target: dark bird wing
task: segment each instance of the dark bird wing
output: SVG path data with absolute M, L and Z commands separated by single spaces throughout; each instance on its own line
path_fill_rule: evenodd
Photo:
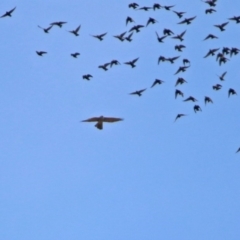
M 119 121 L 123 121 L 123 119 L 121 118 L 107 117 L 103 117 L 102 121 L 104 122 L 108 122 L 111 123 Z
M 101 119 L 98 117 L 94 117 L 84 120 L 81 121 L 83 122 L 97 122 Z
M 14 8 L 9 11 L 8 11 L 0 17 L 1 18 L 11 15 L 11 14 L 16 8 L 15 6 Z

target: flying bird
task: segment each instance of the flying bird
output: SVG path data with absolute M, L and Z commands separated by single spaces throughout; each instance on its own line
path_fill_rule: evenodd
M 204 3 L 209 4 L 209 6 L 213 7 L 217 6 L 216 5 L 217 0 L 209 0 L 205 1 L 202 2 L 206 2 Z
M 230 88 L 228 91 L 228 97 L 230 97 L 230 95 L 237 95 L 237 93 L 234 89 Z
M 190 61 L 187 59 L 183 59 L 183 64 L 186 65 L 184 64 L 189 64 L 190 66 Z
M 160 4 L 156 3 L 153 5 L 153 8 L 154 11 L 157 9 L 163 8 L 162 7 Z
M 124 41 L 125 37 L 124 39 L 124 35 L 127 33 L 125 32 L 122 33 L 118 35 L 112 36 L 114 37 L 120 40 L 120 41 Z
M 158 42 L 163 43 L 163 39 L 164 39 L 168 36 L 165 35 L 161 37 L 160 38 L 157 32 L 156 33 Z
M 222 86 L 221 84 L 217 84 L 212 87 L 214 91 L 215 90 L 218 91 L 219 90 L 223 87 Z
M 69 31 L 67 32 L 69 32 L 75 35 L 75 36 L 79 36 L 78 32 L 79 32 L 81 25 L 79 25 L 75 30 Z
M 38 25 L 38 27 L 42 29 L 45 33 L 49 33 L 50 29 L 54 26 L 52 24 L 50 27 L 46 28 L 42 28 L 42 27 Z
M 112 60 L 110 63 L 110 67 L 112 67 L 114 65 L 120 65 L 120 62 L 117 60 Z
M 186 101 L 184 102 L 189 101 L 196 102 L 198 100 L 194 98 L 195 97 L 190 96 L 189 97 L 182 101 Z
M 129 65 L 133 68 L 136 67 L 135 63 L 137 62 L 139 58 L 137 58 L 131 61 L 123 63 Z
M 155 80 L 152 85 L 151 88 L 155 86 L 156 84 L 160 84 L 159 85 L 165 82 L 159 79 L 155 79 Z
M 240 152 L 240 146 L 237 151 L 236 152 L 236 153 Z
M 15 6 L 14 8 L 9 11 L 5 11 L 7 12 L 0 17 L 1 18 L 9 16 L 7 17 L 9 17 L 13 16 L 11 15 L 16 8 Z
M 131 3 L 127 6 L 130 8 L 136 9 L 139 5 L 136 3 Z
M 97 66 L 99 67 L 97 68 L 101 68 L 105 71 L 109 70 L 108 69 L 107 67 L 108 67 L 109 64 L 110 66 L 110 63 L 106 63 L 102 65 Z
M 232 47 L 230 51 L 230 57 L 232 57 L 232 55 L 237 55 L 240 51 L 240 49 L 233 47 Z
M 177 115 L 174 122 L 176 122 L 176 120 L 184 116 L 188 116 L 184 114 L 177 114 Z
M 183 92 L 177 89 L 175 91 L 175 100 L 179 94 L 181 96 L 184 97 L 184 96 Z
M 136 25 L 132 27 L 129 31 L 130 32 L 135 30 L 137 34 L 139 31 L 140 33 L 140 28 L 143 28 L 145 26 L 141 25 Z
M 158 22 L 156 19 L 149 17 L 148 21 L 147 21 L 146 25 L 147 27 L 150 23 L 153 24 L 154 24 Z
M 126 19 L 126 25 L 129 23 L 135 22 L 132 18 L 128 16 Z
M 184 12 L 180 12 L 174 11 L 172 12 L 176 13 L 179 18 L 183 18 L 181 17 L 186 13 Z
M 44 56 L 42 55 L 47 54 L 47 52 L 43 51 L 36 51 L 36 53 L 40 56 Z
M 162 7 L 169 11 L 172 9 L 170 8 L 172 8 L 176 5 L 171 5 L 173 6 L 164 6 Z
M 194 112 L 196 113 L 198 111 L 202 111 L 199 105 L 194 105 L 193 109 L 194 107 Z
M 76 58 L 81 54 L 77 52 L 73 53 L 70 55 L 75 58 Z
M 174 39 L 179 39 L 181 41 L 185 40 L 183 38 L 183 37 L 186 32 L 186 30 L 180 34 L 173 37 L 171 38 Z
M 147 7 L 145 6 L 140 8 L 137 10 L 142 10 L 147 11 L 153 8 L 151 7 Z
M 133 34 L 133 32 L 131 33 L 126 37 L 125 36 L 125 40 L 127 40 L 129 42 L 133 41 L 132 40 L 132 38 L 131 38 Z
M 143 90 L 140 90 L 130 93 L 130 95 L 138 95 L 140 97 L 142 94 L 146 89 L 141 89 Z
M 53 26 L 55 26 L 53 25 L 60 27 L 61 28 L 63 24 L 66 24 L 68 22 L 58 21 L 60 22 L 54 22 L 49 24 Z
M 168 58 L 164 60 L 171 62 L 169 63 L 173 64 L 175 60 L 176 60 L 181 56 L 176 56 L 177 57 Z
M 167 60 L 168 59 L 163 56 L 159 56 L 158 60 L 158 64 L 162 61 L 163 62 Z
M 93 77 L 93 76 L 89 74 L 85 74 L 87 75 L 83 75 L 82 78 L 87 80 L 91 80 L 89 79 Z
M 173 31 L 172 31 L 169 29 L 164 29 L 163 32 L 164 35 L 168 35 L 169 36 L 174 34 Z
M 179 77 L 176 82 L 175 85 L 176 86 L 180 84 L 186 83 L 188 82 L 184 79 L 180 77 Z
M 191 23 L 196 17 L 195 15 L 194 17 L 188 18 L 186 18 L 182 21 L 177 24 L 185 24 L 186 22 L 187 25 L 191 24 Z
M 175 50 L 180 51 L 178 52 L 182 52 L 182 48 L 186 48 L 186 46 L 184 45 L 179 44 L 181 45 L 175 45 Z
M 212 8 L 207 9 L 205 10 L 205 14 L 209 14 L 207 13 L 212 14 L 214 12 L 216 12 L 216 10 Z
M 101 41 L 102 41 L 104 36 L 108 33 L 107 32 L 99 35 L 91 35 L 91 36 L 100 40 Z
M 225 28 L 224 27 L 230 22 L 225 22 L 225 23 L 217 25 L 213 25 L 216 27 L 220 29 L 220 31 L 225 31 Z
M 211 55 L 212 56 L 214 56 L 216 51 L 220 50 L 219 49 L 219 48 L 215 49 L 210 49 L 206 55 L 203 57 L 205 58 Z
M 188 67 L 189 69 L 189 66 L 180 66 L 177 71 L 176 71 L 174 75 L 178 74 L 180 72 L 185 72 Z
M 104 129 L 103 128 L 103 123 L 105 122 L 109 123 L 113 123 L 119 121 L 123 121 L 123 119 L 122 118 L 108 117 L 101 116 L 99 117 L 95 117 L 84 120 L 81 122 L 98 122 L 95 125 L 95 127 L 99 129 L 100 130 Z
M 216 35 L 210 34 L 202 41 L 209 39 L 218 39 L 218 37 L 214 36 Z
M 206 106 L 207 103 L 213 103 L 212 99 L 209 97 L 205 96 L 204 101 Z
M 228 19 L 236 22 L 237 24 L 240 23 L 240 16 L 235 16 L 231 18 L 228 18 Z
M 227 72 L 226 70 L 225 72 L 220 75 L 221 76 L 217 75 L 221 81 L 222 81 L 226 80 L 224 78 Z

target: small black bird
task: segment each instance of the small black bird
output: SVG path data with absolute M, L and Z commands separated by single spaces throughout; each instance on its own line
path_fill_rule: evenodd
M 170 9 L 171 11 L 171 7 L 172 8 L 176 5 L 171 5 L 173 6 L 163 6 L 165 9 L 169 11 Z
M 87 75 L 83 75 L 82 78 L 87 80 L 91 80 L 89 79 L 93 77 L 93 76 L 89 74 L 85 74 Z
M 175 60 L 176 60 L 181 56 L 176 56 L 177 57 L 168 58 L 164 60 L 171 62 L 169 63 L 173 64 Z
M 182 101 L 186 101 L 184 102 L 189 101 L 195 102 L 198 100 L 194 98 L 195 97 L 190 96 L 186 99 Z
M 240 49 L 233 47 L 232 47 L 230 51 L 230 57 L 232 57 L 232 55 L 237 55 L 240 51 Z
M 125 40 L 124 35 L 127 33 L 125 32 L 122 33 L 118 35 L 112 36 L 114 37 L 120 40 L 120 41 L 124 41 Z
M 231 93 L 233 95 L 237 95 L 237 93 L 234 89 L 230 88 L 228 91 L 228 97 L 230 97 Z
M 193 109 L 194 107 L 194 112 L 196 113 L 198 111 L 202 111 L 199 105 L 194 105 Z
M 212 14 L 214 12 L 216 12 L 216 10 L 212 8 L 207 9 L 205 10 L 205 14 L 209 14 L 207 13 Z
M 175 33 L 172 32 L 174 31 L 172 31 L 169 29 L 164 29 L 163 32 L 164 35 L 168 35 L 169 36 Z
M 212 39 L 218 39 L 218 37 L 214 36 L 216 35 L 210 34 L 203 40 Z
M 135 22 L 132 18 L 128 16 L 126 19 L 126 25 L 129 23 Z
M 162 7 L 160 4 L 156 3 L 153 5 L 153 8 L 154 11 L 157 9 L 163 8 Z
M 100 40 L 101 41 L 102 41 L 104 36 L 108 33 L 107 32 L 99 35 L 91 35 L 91 36 Z
M 147 11 L 153 8 L 151 7 L 147 7 L 145 6 L 140 8 L 137 10 L 142 10 Z
M 47 52 L 43 51 L 36 51 L 36 53 L 40 56 L 44 56 L 42 55 L 47 54 Z
M 49 33 L 49 31 L 53 26 L 52 24 L 50 27 L 46 28 L 42 28 L 42 27 L 38 25 L 38 27 L 42 29 L 45 33 Z
M 180 12 L 174 11 L 172 12 L 176 13 L 179 18 L 183 18 L 181 17 L 186 13 L 184 12 Z
M 105 71 L 109 70 L 108 69 L 107 67 L 108 67 L 109 64 L 110 66 L 110 63 L 106 63 L 102 65 L 97 66 L 99 67 L 97 68 L 101 68 Z
M 179 39 L 181 41 L 185 40 L 183 38 L 183 37 L 186 32 L 186 30 L 180 34 L 173 37 L 171 38 L 174 39 Z
M 130 8 L 136 9 L 139 5 L 136 3 L 131 3 L 127 6 Z
M 222 81 L 226 80 L 224 78 L 227 72 L 226 70 L 224 73 L 223 73 L 219 76 L 217 75 L 221 81 Z
M 182 48 L 186 48 L 186 46 L 184 45 L 175 45 L 175 50 L 180 51 L 178 52 L 182 52 Z
M 132 27 L 129 31 L 130 32 L 135 30 L 137 33 L 140 32 L 140 28 L 143 28 L 145 26 L 141 25 L 136 25 Z
M 212 56 L 214 56 L 216 51 L 220 50 L 219 49 L 219 48 L 215 49 L 210 49 L 206 55 L 203 57 L 205 58 L 211 55 Z
M 16 8 L 15 6 L 14 8 L 9 11 L 5 11 L 7 12 L 0 17 L 1 18 L 9 16 L 7 17 L 9 17 L 13 16 L 11 15 Z
M 188 116 L 184 114 L 177 114 L 177 115 L 174 122 L 178 119 L 184 116 Z
M 158 60 L 158 64 L 162 61 L 163 62 L 167 60 L 164 56 L 159 56 Z
M 231 18 L 228 18 L 228 19 L 236 22 L 237 24 L 240 23 L 240 16 L 235 16 Z
M 112 67 L 114 65 L 120 65 L 120 62 L 117 60 L 112 60 L 110 63 L 110 67 Z
M 69 31 L 67 32 L 69 32 L 75 35 L 75 36 L 79 36 L 78 32 L 80 29 L 81 25 L 79 25 L 75 30 Z
M 137 58 L 131 61 L 123 63 L 129 65 L 133 68 L 136 67 L 135 63 L 137 62 L 139 58 Z
M 206 106 L 207 103 L 213 103 L 212 99 L 209 97 L 205 96 L 204 101 Z
M 220 31 L 225 31 L 225 28 L 224 27 L 230 22 L 225 22 L 225 23 L 217 25 L 213 25 L 216 27 L 220 29 Z
M 175 84 L 176 87 L 178 84 L 188 83 L 187 82 L 186 80 L 182 78 L 178 78 Z
M 175 91 L 175 100 L 179 94 L 181 96 L 184 97 L 184 96 L 183 92 L 177 89 Z
M 189 69 L 189 66 L 180 66 L 177 71 L 176 71 L 174 75 L 178 74 L 180 72 L 185 72 L 188 67 Z
M 131 38 L 133 34 L 133 32 L 131 33 L 126 37 L 125 36 L 125 40 L 127 40 L 129 42 L 133 41 L 132 40 L 132 38 Z
M 49 24 L 53 26 L 55 26 L 53 25 L 60 27 L 61 28 L 63 24 L 66 24 L 68 22 L 58 21 L 60 22 L 54 22 Z
M 187 59 L 183 59 L 183 64 L 186 65 L 184 64 L 189 64 L 190 66 L 190 61 Z
M 155 86 L 156 84 L 160 84 L 159 85 L 165 82 L 159 79 L 155 79 L 155 80 L 152 85 L 151 88 Z
M 187 25 L 191 24 L 191 22 L 197 17 L 195 16 L 196 17 L 186 18 L 182 21 L 177 24 L 185 24 L 186 22 Z
M 206 1 L 202 1 L 204 2 L 208 4 L 209 4 L 210 7 L 214 7 L 217 5 L 214 3 L 218 1 L 216 0 L 208 0 Z
M 77 52 L 73 53 L 70 55 L 75 58 L 76 58 L 81 54 Z
M 222 55 L 222 56 L 219 57 L 219 65 L 221 66 L 222 63 L 225 63 L 230 60 L 227 58 Z
M 215 90 L 218 91 L 219 90 L 223 87 L 222 86 L 221 84 L 217 84 L 212 87 L 214 91 Z
M 158 22 L 156 19 L 149 17 L 148 21 L 147 21 L 146 25 L 147 27 L 150 23 L 154 24 Z
M 158 42 L 163 43 L 163 39 L 164 39 L 168 36 L 165 35 L 161 37 L 160 38 L 157 32 L 156 33 Z
M 141 89 L 143 90 L 140 90 L 130 93 L 130 95 L 138 95 L 140 97 L 142 94 L 146 89 Z

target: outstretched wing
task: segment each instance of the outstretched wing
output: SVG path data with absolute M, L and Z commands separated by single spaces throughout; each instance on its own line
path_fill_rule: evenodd
M 84 122 L 98 122 L 99 121 L 99 117 L 94 117 L 81 121 Z
M 124 120 L 121 118 L 107 117 L 103 117 L 102 122 L 106 122 L 111 123 L 119 121 L 120 121 Z

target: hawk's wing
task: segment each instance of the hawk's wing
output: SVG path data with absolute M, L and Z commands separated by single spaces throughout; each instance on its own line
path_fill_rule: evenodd
M 105 122 L 113 123 L 114 122 L 121 121 L 124 119 L 120 118 L 108 117 L 103 117 L 102 121 Z

